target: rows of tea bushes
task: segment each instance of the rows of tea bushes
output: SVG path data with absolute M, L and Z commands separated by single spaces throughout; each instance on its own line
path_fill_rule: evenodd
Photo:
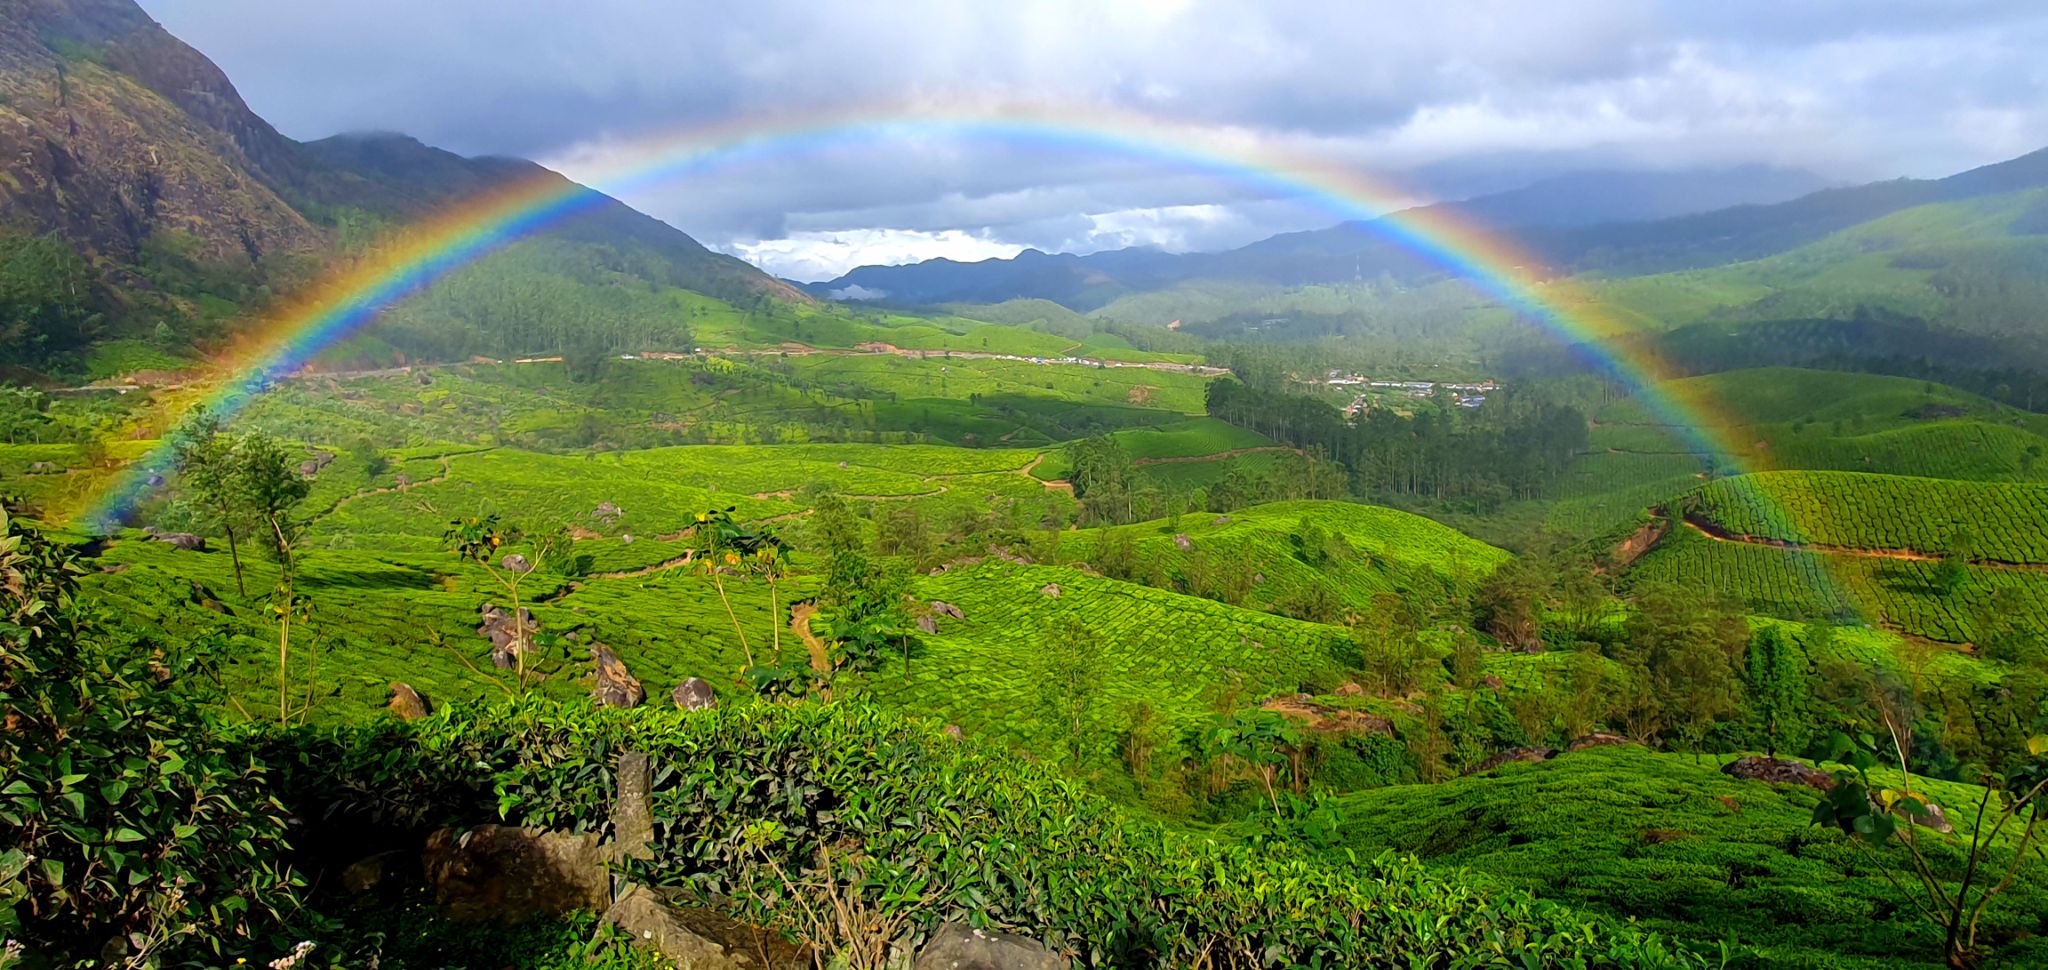
M 2014 567 L 1963 566 L 1955 579 L 1943 579 L 1940 562 L 1825 553 L 1710 538 L 1682 525 L 1674 529 L 1630 570 L 1629 583 L 1666 582 L 1723 591 L 1740 599 L 1753 613 L 1791 618 L 1832 618 L 1870 623 L 1908 634 L 1946 642 L 1974 642 L 1985 633 L 1980 628 L 1990 620 L 2037 632 L 2048 631 L 2048 571 Z
M 1706 962 L 1655 935 L 1511 891 L 1483 888 L 1393 854 L 1331 862 L 1283 843 L 1255 845 L 1180 832 L 1137 818 L 1037 766 L 971 741 L 955 741 L 930 723 L 844 702 L 838 704 L 746 705 L 701 711 L 600 712 L 544 706 L 447 712 L 413 725 L 369 725 L 333 733 L 296 733 L 271 741 L 267 752 L 286 802 L 391 822 L 436 823 L 492 805 L 513 823 L 604 832 L 608 823 L 615 758 L 623 750 L 645 751 L 652 761 L 655 841 L 652 857 L 628 863 L 631 878 L 720 901 L 739 919 L 782 926 L 800 902 L 822 906 L 824 885 L 884 923 L 900 917 L 898 938 L 917 939 L 949 919 L 1020 930 L 1092 967 L 1699 967 Z
M 1730 533 L 1800 544 L 1938 555 L 1953 552 L 1968 559 L 2013 563 L 2048 563 L 2048 485 L 1976 482 L 1843 472 L 1796 471 L 1744 475 L 1709 483 L 1687 497 L 1686 510 Z

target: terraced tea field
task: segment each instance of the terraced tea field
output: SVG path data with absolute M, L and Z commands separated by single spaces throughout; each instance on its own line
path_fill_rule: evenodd
M 1468 593 L 1510 554 L 1426 518 L 1393 509 L 1334 501 L 1296 501 L 1266 504 L 1221 515 L 1203 513 L 1184 515 L 1177 524 L 1163 519 L 1118 528 L 1077 530 L 1060 536 L 1060 560 L 1069 563 L 1097 561 L 1101 543 L 1112 534 L 1129 537 L 1138 562 L 1162 586 L 1201 584 L 1201 574 L 1229 571 L 1253 576 L 1242 606 L 1286 613 L 1317 593 L 1349 612 L 1365 612 L 1374 593 L 1400 590 L 1426 603 L 1439 603 L 1454 590 Z M 1327 538 L 1320 549 L 1304 549 L 1301 538 L 1312 530 Z
M 1066 733 L 1053 709 L 1056 701 L 1046 668 L 1048 638 L 1060 636 L 1063 622 L 1079 623 L 1098 636 L 1087 664 L 1094 693 L 1087 718 L 1100 739 L 1090 738 L 1091 762 L 1108 759 L 1108 733 L 1123 727 L 1129 705 L 1143 703 L 1169 724 L 1206 715 L 1229 697 L 1251 698 L 1312 685 L 1324 691 L 1341 682 L 1349 641 L 1343 628 L 1302 622 L 1053 566 L 1032 566 L 994 560 L 918 580 L 918 597 L 959 605 L 965 620 L 939 619 L 939 634 L 925 637 L 925 650 L 905 665 L 894 661 L 865 679 L 866 688 L 878 701 L 959 724 L 970 733 L 1012 741 L 1045 758 L 1060 755 Z M 1041 592 L 1056 585 L 1057 596 Z
M 2025 628 L 2048 633 L 2048 571 L 2026 568 L 1964 566 L 1962 581 L 1947 591 L 1938 583 L 1937 562 L 1807 551 L 1712 538 L 1690 527 L 1678 527 L 1632 567 L 1629 583 L 1664 582 L 1728 592 L 1756 613 L 1791 618 L 1838 618 L 1879 624 L 1902 633 L 1948 642 L 1969 642 L 1977 636 L 1980 623 L 1998 609 Z
M 1944 554 L 1961 538 L 1968 543 L 1967 554 L 1972 560 L 2033 564 L 2048 563 L 2048 485 L 1957 481 L 1892 475 L 1801 471 L 1760 473 L 1711 482 L 1686 497 L 1686 510 L 1730 534 L 1804 545 L 1932 557 Z

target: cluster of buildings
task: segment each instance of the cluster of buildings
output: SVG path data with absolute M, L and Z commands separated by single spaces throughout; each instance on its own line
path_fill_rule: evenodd
M 1369 377 L 1332 370 L 1326 375 L 1325 383 L 1332 387 L 1355 387 L 1364 388 L 1345 409 L 1346 416 L 1354 418 L 1371 408 L 1374 395 L 1400 394 L 1417 399 L 1426 399 L 1435 395 L 1440 388 L 1455 394 L 1455 402 L 1459 407 L 1476 408 L 1483 404 L 1488 393 L 1498 388 L 1497 382 L 1489 380 L 1474 383 L 1456 382 L 1376 380 Z

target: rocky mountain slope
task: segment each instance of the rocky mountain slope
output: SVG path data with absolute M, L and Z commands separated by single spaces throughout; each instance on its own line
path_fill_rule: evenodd
M 130 272 L 155 252 L 171 252 L 208 272 L 287 286 L 335 250 L 335 234 L 326 224 L 336 211 L 357 210 L 391 222 L 405 222 L 509 181 L 563 178 L 528 161 L 502 158 L 466 158 L 396 135 L 348 135 L 303 145 L 283 135 L 251 110 L 216 64 L 163 29 L 130 0 L 0 0 L 0 229 L 18 235 L 56 234 L 126 287 L 148 278 Z M 741 261 L 712 252 L 685 234 L 607 197 L 547 233 L 557 240 L 633 251 L 653 281 L 733 300 L 809 298 Z M 297 277 L 277 270 L 299 256 Z

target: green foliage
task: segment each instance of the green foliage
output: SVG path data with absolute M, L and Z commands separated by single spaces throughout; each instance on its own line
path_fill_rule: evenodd
M 2048 563 L 2048 485 L 1955 481 L 1888 475 L 1804 471 L 1759 473 L 1714 481 L 1686 497 L 1687 510 L 1729 533 L 1797 544 L 1950 557 L 1960 565 L 1979 560 L 2013 563 Z
M 83 959 L 112 941 L 112 951 L 140 966 L 178 951 L 215 953 L 260 938 L 298 904 L 298 881 L 284 863 L 286 812 L 265 790 L 263 768 L 226 743 L 199 710 L 207 670 L 196 653 L 126 638 L 75 598 L 79 566 L 38 534 L 19 529 L 0 511 L 0 721 L 0 861 L 0 933 L 56 955 Z
M 1626 745 L 1586 749 L 1536 763 L 1517 763 L 1432 786 L 1394 786 L 1335 798 L 1344 847 L 1354 852 L 1407 851 L 1437 866 L 1481 873 L 1489 880 L 1638 924 L 1705 950 L 1729 942 L 1735 967 L 1859 970 L 1942 966 L 1941 938 L 1848 837 L 1810 824 L 1823 793 L 1804 786 L 1738 780 L 1690 757 Z M 2041 941 L 2027 939 L 2048 901 L 2048 865 L 2030 860 L 2007 902 L 1986 912 L 1984 932 L 2007 942 L 1994 966 L 2029 966 L 2043 957 Z M 1966 862 L 1948 838 L 1922 833 L 1940 878 L 1953 889 Z M 1979 789 L 1918 779 L 1914 786 L 1953 804 L 1974 804 Z M 1871 845 L 1883 867 L 1908 866 L 1900 847 Z M 1902 781 L 1896 771 L 1873 769 L 1873 781 L 1896 789 Z M 1973 829 L 1967 813 L 1950 813 L 1960 838 Z M 2002 847 L 1991 854 L 2004 863 L 2015 858 Z
M 97 335 L 102 320 L 88 305 L 98 284 L 88 262 L 57 236 L 26 236 L 0 232 L 0 349 L 0 364 L 41 364 L 51 356 L 83 347 Z
M 722 901 L 742 918 L 788 926 L 802 906 L 844 901 L 902 928 L 913 943 L 948 918 L 1023 930 L 1093 966 L 1215 965 L 1432 966 L 1702 967 L 1705 963 L 1651 936 L 1511 893 L 1473 889 L 1397 857 L 1325 862 L 1281 843 L 1256 847 L 1177 833 L 1125 813 L 1026 762 L 947 737 L 935 727 L 845 703 L 725 706 L 701 712 L 588 712 L 539 707 L 447 714 L 409 727 L 365 732 L 384 757 L 364 760 L 307 759 L 331 767 L 326 776 L 294 776 L 293 800 L 324 797 L 336 787 L 375 791 L 392 778 L 483 777 L 508 821 L 594 831 L 607 824 L 611 758 L 626 748 L 647 753 L 655 766 L 654 803 L 661 838 L 651 858 L 626 862 L 629 877 Z

